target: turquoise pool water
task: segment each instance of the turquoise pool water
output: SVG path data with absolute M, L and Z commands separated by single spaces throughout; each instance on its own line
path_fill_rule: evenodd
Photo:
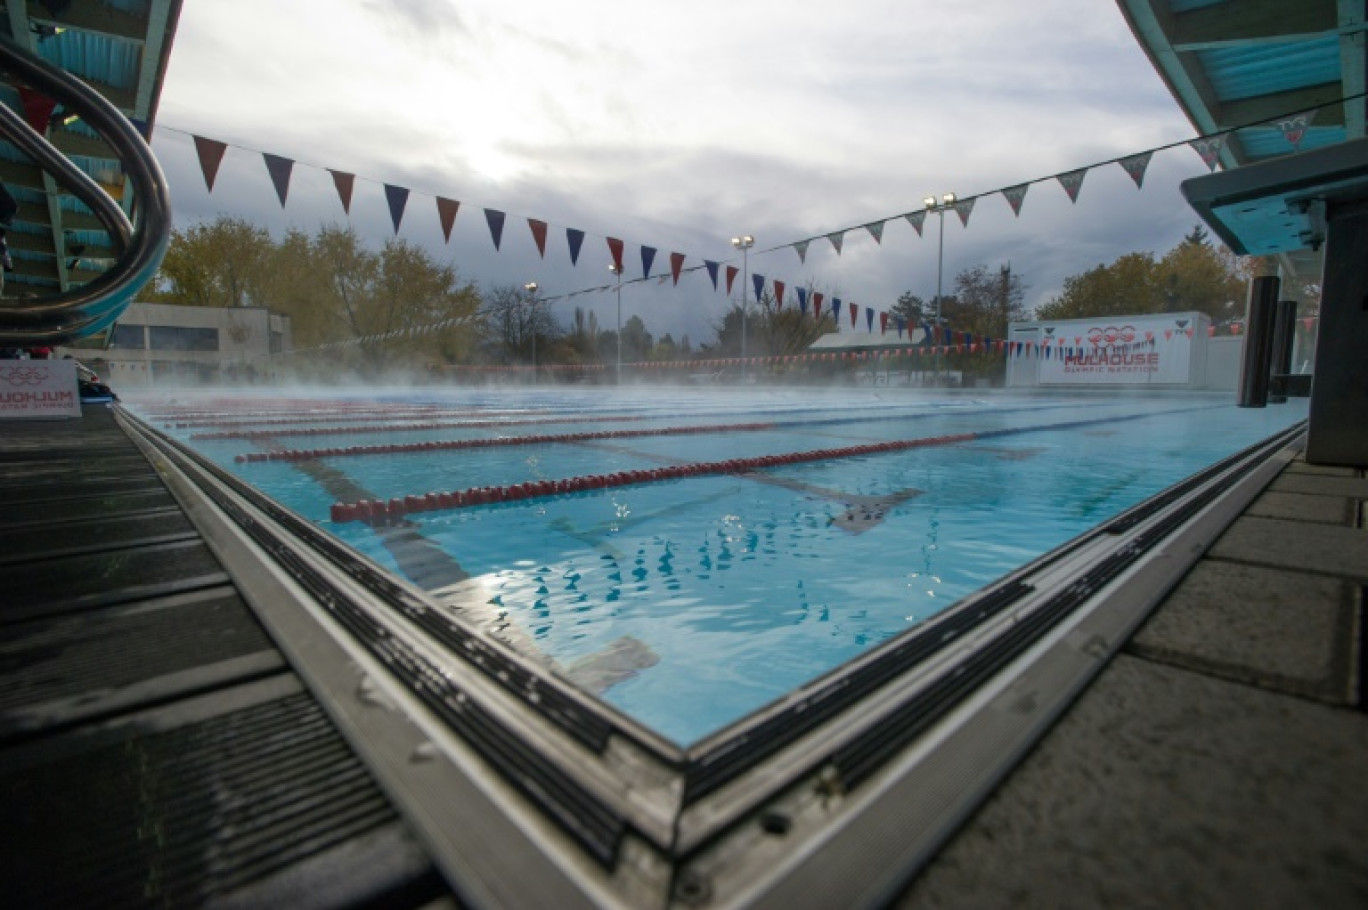
M 470 579 L 444 589 L 442 597 L 512 641 L 568 668 L 590 659 L 604 700 L 680 744 L 689 744 L 940 611 L 958 599 L 1167 486 L 1305 416 L 1304 403 L 1243 410 L 1211 397 L 1036 399 L 997 395 L 940 397 L 896 390 L 741 391 L 575 389 L 544 391 L 367 394 L 344 400 L 379 407 L 373 416 L 343 421 L 338 394 L 316 411 L 300 402 L 135 399 L 132 408 L 371 558 L 404 575 L 406 557 L 366 524 L 330 522 L 329 508 L 344 492 L 379 499 L 465 488 L 959 434 L 1000 434 L 925 448 L 801 462 L 737 474 L 708 475 L 406 516 L 408 526 L 439 547 Z M 710 428 L 707 432 L 262 463 L 241 463 L 236 456 L 273 449 L 338 447 L 689 426 Z M 202 409 L 199 426 L 168 426 L 171 404 Z M 302 424 L 267 423 L 285 412 L 318 416 Z M 203 438 L 255 428 L 271 431 L 271 437 Z M 412 403 L 434 406 L 417 417 L 399 409 Z M 727 430 L 726 425 L 761 423 L 765 429 Z M 441 422 L 465 425 L 410 429 Z

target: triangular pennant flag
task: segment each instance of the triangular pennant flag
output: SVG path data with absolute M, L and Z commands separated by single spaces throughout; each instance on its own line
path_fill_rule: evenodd
M 540 258 L 544 259 L 545 255 L 545 247 L 548 227 L 546 222 L 536 219 L 529 218 L 527 221 L 535 243 L 539 252 Z
M 268 153 L 263 153 L 263 158 L 267 169 L 283 209 L 288 195 L 290 177 L 294 161 L 290 159 Z
M 885 312 L 882 312 L 878 315 L 880 316 L 881 334 L 886 334 L 889 315 Z
M 960 218 L 962 225 L 966 227 L 977 197 L 970 197 L 970 198 L 958 201 L 954 203 L 953 207 Z
M 436 197 L 436 203 L 439 219 L 445 242 L 449 243 L 452 228 L 461 204 L 457 201 L 442 197 Z
M 798 255 L 801 263 L 805 264 L 805 257 L 810 241 L 808 240 L 804 240 L 792 244 Z
M 763 290 L 766 282 L 764 277 L 759 274 L 753 273 L 751 277 L 755 295 L 758 303 L 762 300 Z
M 500 250 L 501 239 L 506 215 L 502 211 L 485 208 L 484 211 L 491 236 L 496 251 Z
M 735 277 L 740 271 L 737 267 L 729 265 L 726 270 L 726 291 L 729 296 L 732 294 L 733 285 Z
M 391 216 L 395 234 L 398 233 L 409 194 L 409 189 L 389 184 L 384 184 L 384 191 Z
M 643 271 L 643 278 L 649 277 L 652 264 L 657 251 L 655 247 L 642 246 L 640 251 Z
M 834 322 L 839 326 L 839 320 L 842 301 L 838 298 L 833 298 L 831 302 L 831 316 Z
M 1316 109 L 1308 111 L 1278 122 L 1277 126 L 1294 150 L 1300 150 L 1300 144 L 1305 134 L 1316 114 Z
M 874 314 L 872 307 L 866 307 L 866 313 L 867 331 L 872 334 L 872 329 Z
M 710 278 L 715 291 L 718 289 L 718 273 L 719 263 L 714 261 L 705 260 L 704 264 Z
M 895 321 L 898 337 L 901 338 L 907 327 L 906 321 L 903 317 L 895 317 Z
M 1199 155 L 1211 171 L 1215 170 L 1219 163 L 1219 157 L 1225 143 L 1226 137 L 1225 133 L 1205 138 L 1192 140 L 1189 144 Z
M 612 259 L 612 263 L 615 267 L 618 274 L 621 275 L 623 268 L 623 260 L 624 244 L 622 240 L 615 238 L 609 237 L 606 238 Z
M 1152 150 L 1118 159 L 1118 163 L 1133 180 L 1138 188 L 1142 188 L 1144 176 L 1153 154 Z
M 885 225 L 885 221 L 879 221 L 863 225 L 863 227 L 869 232 L 876 242 L 881 244 L 883 230 Z
M 852 328 L 855 326 L 858 313 L 858 304 L 851 302 L 849 306 L 850 323 Z
M 845 232 L 842 230 L 826 234 L 839 256 L 842 250 L 843 237 Z
M 567 228 L 566 232 L 568 245 L 572 266 L 577 265 L 577 261 L 585 235 L 584 231 L 571 228 Z
M 799 287 L 795 289 L 799 300 L 800 313 L 805 316 L 807 313 L 807 289 L 803 287 Z
M 776 306 L 776 310 L 781 309 L 783 304 L 783 298 L 785 287 L 785 283 L 776 279 L 773 284 L 775 290 Z
M 678 284 L 679 279 L 685 259 L 685 254 L 675 252 L 670 253 L 671 271 L 674 285 Z
M 904 216 L 909 223 L 916 231 L 919 237 L 923 235 L 923 227 L 927 213 L 924 209 L 913 213 L 909 213 Z
M 1019 217 L 1021 208 L 1028 190 L 1030 184 L 1022 184 L 1002 190 L 1002 193 L 1009 203 L 1015 215 Z
M 205 179 L 208 191 L 212 193 L 214 184 L 219 167 L 227 147 L 225 143 L 198 136 L 193 137 L 203 175 Z
M 349 215 L 349 211 L 353 193 L 355 174 L 329 169 L 331 175 L 345 214 Z
M 40 135 L 46 135 L 53 113 L 57 106 L 58 102 L 51 98 L 22 85 L 17 87 L 26 121 L 34 131 Z
M 1081 168 L 1073 171 L 1058 175 L 1056 178 L 1069 196 L 1071 202 L 1076 203 L 1084 178 L 1087 172 L 1087 168 Z
M 822 318 L 822 310 L 824 293 L 818 292 L 814 292 L 813 297 L 814 319 L 819 320 Z

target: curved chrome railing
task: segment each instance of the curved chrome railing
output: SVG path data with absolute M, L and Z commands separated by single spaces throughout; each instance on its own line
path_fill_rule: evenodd
M 99 185 L 6 105 L 0 103 L 0 132 L 88 206 L 107 231 L 118 260 L 101 276 L 78 288 L 42 297 L 0 299 L 0 346 L 49 346 L 66 343 L 97 333 L 113 324 L 138 292 L 152 279 L 164 256 L 170 237 L 170 201 L 164 174 L 143 137 L 116 107 L 80 80 L 7 39 L 0 39 L 0 70 L 74 111 L 111 146 L 132 186 L 136 225 Z

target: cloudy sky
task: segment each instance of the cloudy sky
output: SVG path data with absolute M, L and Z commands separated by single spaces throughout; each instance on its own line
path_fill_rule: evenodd
M 626 241 L 627 278 L 641 277 L 641 245 L 658 248 L 654 273 L 667 272 L 670 252 L 685 253 L 687 268 L 708 259 L 741 265 L 728 238 L 753 233 L 750 270 L 885 311 L 904 290 L 931 297 L 937 282 L 936 222 L 920 237 L 902 216 L 930 193 L 982 194 L 1193 137 L 1192 133 L 1110 0 L 846 0 L 836 3 L 582 0 L 234 0 L 185 3 L 160 104 L 154 145 L 171 183 L 179 227 L 226 213 L 276 230 L 348 221 L 374 246 L 393 234 L 382 186 L 387 182 L 412 190 L 401 231 L 482 287 L 537 281 L 549 297 L 608 283 L 606 236 Z M 1206 171 L 1191 148 L 1157 153 L 1141 191 L 1115 163 L 1089 171 L 1075 205 L 1053 179 L 1032 185 L 1018 219 L 1000 193 L 978 199 L 966 229 L 953 214 L 945 223 L 945 281 L 966 266 L 1009 264 L 1025 281 L 1031 306 L 1057 294 L 1064 278 L 1133 250 L 1167 251 L 1196 221 L 1177 191 L 1180 180 Z M 639 313 L 652 332 L 706 342 L 728 303 L 699 270 L 671 284 L 633 283 L 623 289 L 623 318 Z M 230 145 L 212 194 L 208 194 L 190 136 L 218 139 Z M 579 305 L 610 327 L 617 316 L 612 292 L 559 300 L 552 305 L 564 319 Z M 888 218 L 881 244 L 861 228 L 846 233 L 842 254 L 819 238 L 801 263 L 792 242 Z M 282 211 L 259 153 L 296 159 L 288 203 Z M 357 191 L 347 220 L 325 167 L 357 174 Z M 434 200 L 439 195 L 462 202 L 450 243 L 443 243 Z M 493 248 L 483 208 L 507 212 L 501 252 Z M 538 256 L 526 218 L 551 224 L 546 258 Z M 570 267 L 566 228 L 587 232 L 578 267 Z

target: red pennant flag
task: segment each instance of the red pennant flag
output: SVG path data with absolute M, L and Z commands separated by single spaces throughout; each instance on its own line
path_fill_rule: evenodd
M 824 294 L 820 292 L 813 292 L 814 321 L 820 321 L 821 317 Z
M 335 187 L 344 210 L 344 214 L 349 214 L 350 205 L 354 187 L 354 174 L 328 169 L 332 176 Z
M 856 303 L 849 303 L 849 313 L 851 326 L 855 327 L 858 311 L 858 307 Z
M 395 233 L 397 236 L 410 191 L 406 188 L 385 183 L 384 190 Z
M 460 206 L 460 202 L 439 196 L 435 199 L 440 223 L 445 241 L 449 243 L 451 231 Z
M 885 312 L 880 312 L 880 316 L 881 334 L 886 334 L 889 315 Z
M 739 269 L 734 266 L 729 265 L 726 270 L 726 291 L 729 296 L 732 292 L 734 279 L 739 272 Z
M 685 254 L 676 252 L 672 252 L 670 256 L 671 270 L 674 285 L 678 284 L 680 276 L 685 259 Z
M 783 296 L 785 288 L 785 283 L 776 279 L 773 284 L 775 290 L 776 300 L 776 310 L 782 308 L 783 300 Z
M 293 160 L 268 153 L 263 153 L 263 159 L 283 209 L 285 205 L 288 193 L 289 182 L 293 164 Z
M 619 275 L 623 272 L 623 262 L 624 242 L 616 238 L 608 237 L 607 242 L 612 257 L 612 261 Z
M 212 193 L 214 184 L 219 167 L 227 147 L 225 143 L 197 136 L 193 137 L 203 175 L 205 179 L 208 191 Z
M 1019 217 L 1020 211 L 1030 184 L 1023 184 L 1005 189 L 1001 192 L 1010 204 L 1015 216 Z
M 545 246 L 547 234 L 547 222 L 529 218 L 527 221 L 539 253 L 540 257 L 544 259 L 545 253 Z
M 1073 203 L 1075 204 L 1088 168 L 1081 168 L 1074 171 L 1058 175 L 1057 179 Z
M 58 104 L 54 99 L 23 86 L 19 86 L 18 91 L 26 121 L 38 135 L 46 135 L 53 112 Z

